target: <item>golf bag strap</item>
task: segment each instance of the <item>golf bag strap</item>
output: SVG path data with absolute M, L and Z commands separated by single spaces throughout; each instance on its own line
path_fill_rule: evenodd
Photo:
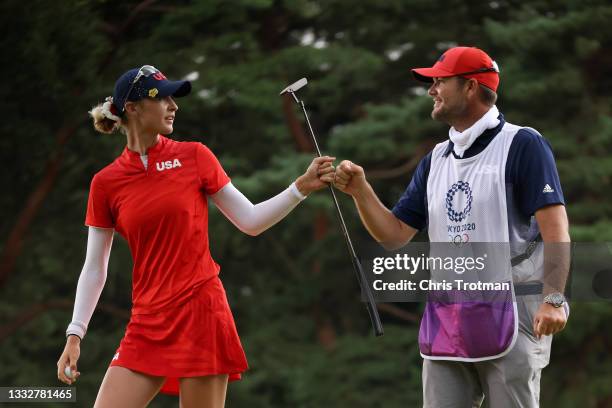
M 531 282 L 517 283 L 514 286 L 515 296 L 524 296 L 542 294 L 543 286 L 542 282 L 536 281 Z M 537 247 L 538 243 L 542 241 L 542 237 L 540 233 L 538 233 L 534 240 L 529 243 L 525 251 L 521 254 L 516 256 L 511 259 L 511 263 L 512 267 L 516 266 L 527 259 L 531 257 Z
M 527 249 L 523 253 L 516 256 L 511 259 L 511 264 L 513 267 L 519 264 L 525 260 L 531 257 L 531 256 L 537 247 L 538 243 L 542 242 L 542 238 L 541 233 L 538 233 L 534 240 L 528 244 Z

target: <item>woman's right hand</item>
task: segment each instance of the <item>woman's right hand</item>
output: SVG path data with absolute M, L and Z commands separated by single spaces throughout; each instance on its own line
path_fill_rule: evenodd
M 70 385 L 77 380 L 81 373 L 77 371 L 77 361 L 80 355 L 80 338 L 75 335 L 69 335 L 66 342 L 64 350 L 57 363 L 57 375 L 59 380 Z M 72 377 L 68 377 L 64 371 L 67 366 L 70 367 Z

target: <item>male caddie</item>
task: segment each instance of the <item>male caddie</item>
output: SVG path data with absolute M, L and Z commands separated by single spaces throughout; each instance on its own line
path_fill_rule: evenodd
M 423 359 L 423 395 L 425 407 L 479 407 L 486 397 L 489 407 L 539 407 L 540 372 L 549 362 L 552 335 L 564 329 L 569 311 L 563 293 L 564 276 L 547 281 L 543 259 L 544 244 L 569 242 L 568 223 L 559 179 L 550 145 L 536 130 L 507 123 L 495 105 L 499 80 L 499 66 L 481 49 L 470 47 L 455 47 L 446 51 L 431 68 L 412 69 L 417 80 L 431 83 L 428 93 L 434 101 L 431 118 L 449 124 L 449 140 L 439 144 L 421 160 L 407 189 L 391 212 L 383 205 L 367 181 L 362 167 L 345 160 L 337 167 L 334 185 L 353 197 L 363 223 L 371 235 L 386 248 L 399 248 L 409 242 L 420 229 L 427 228 L 430 241 L 463 244 L 470 242 L 501 243 L 508 249 L 507 268 L 511 289 L 494 293 L 503 302 L 439 302 L 428 300 L 420 327 L 419 346 Z M 554 286 L 550 281 L 562 282 Z

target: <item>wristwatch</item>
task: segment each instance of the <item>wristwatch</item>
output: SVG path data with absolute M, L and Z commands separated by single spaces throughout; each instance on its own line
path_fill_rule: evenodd
M 566 300 L 563 294 L 558 292 L 554 292 L 556 293 L 551 293 L 546 296 L 543 301 L 557 308 L 561 307 Z

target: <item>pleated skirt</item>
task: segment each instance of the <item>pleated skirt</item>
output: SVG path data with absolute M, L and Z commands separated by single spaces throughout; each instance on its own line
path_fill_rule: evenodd
M 123 338 L 109 366 L 120 366 L 149 375 L 167 377 L 160 392 L 172 395 L 179 395 L 179 378 L 228 374 L 230 381 L 239 380 L 248 367 L 244 351 L 241 344 L 223 286 L 219 278 L 215 276 L 194 289 L 193 295 L 184 303 L 158 313 L 132 315 Z

